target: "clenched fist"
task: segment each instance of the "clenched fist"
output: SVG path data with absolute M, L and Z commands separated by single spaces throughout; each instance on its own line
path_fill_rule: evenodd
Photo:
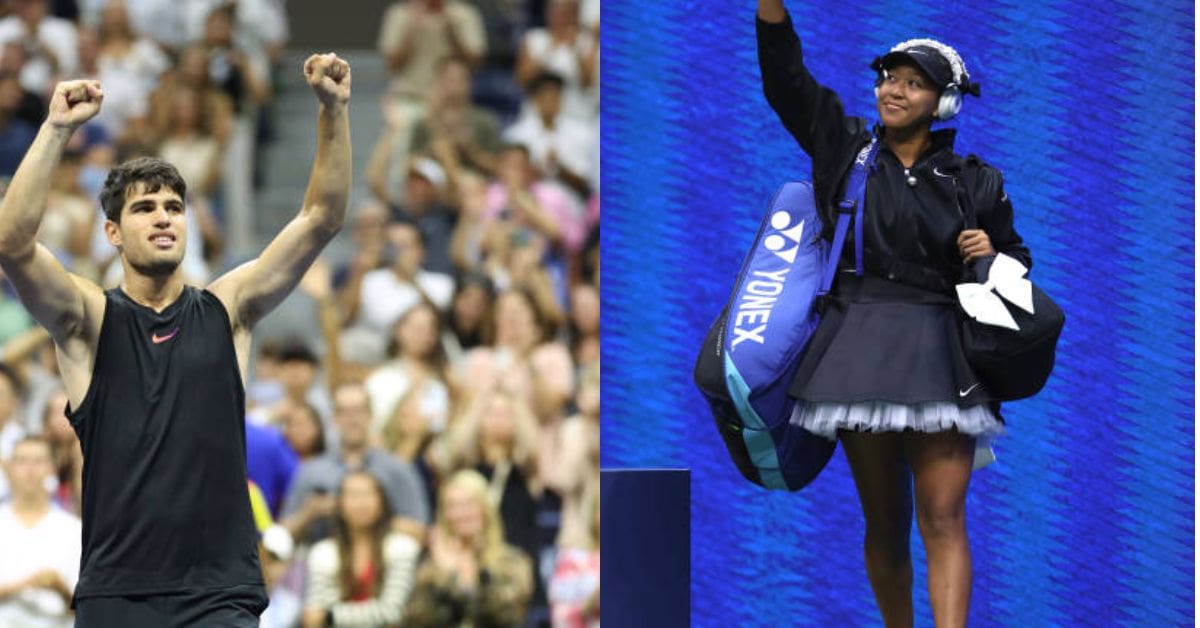
M 311 55 L 305 62 L 303 68 L 305 78 L 316 94 L 322 105 L 345 104 L 350 98 L 351 75 L 349 64 L 334 53 Z
M 98 113 L 103 99 L 103 92 L 98 81 L 90 80 L 74 80 L 61 82 L 56 85 L 50 101 L 47 121 L 55 127 L 73 129 L 78 127 Z

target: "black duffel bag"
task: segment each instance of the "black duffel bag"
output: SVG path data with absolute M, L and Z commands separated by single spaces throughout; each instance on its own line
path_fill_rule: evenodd
M 1054 366 L 1056 345 L 1066 319 L 1062 310 L 1048 295 L 1030 282 L 1032 314 L 1002 297 L 998 297 L 1016 325 L 1017 329 L 983 323 L 962 312 L 961 337 L 965 354 L 971 367 L 995 398 L 1003 401 L 1021 399 L 1035 395 L 1046 383 Z M 976 260 L 974 272 L 980 283 L 986 283 L 996 257 L 990 256 Z
M 1024 277 L 1028 270 L 1016 260 L 1002 253 L 978 259 L 964 270 L 964 283 L 957 286 L 961 324 L 961 341 L 969 364 L 994 398 L 1001 401 L 1015 400 L 1033 396 L 1043 388 L 1053 369 L 1057 342 L 1065 322 L 1065 313 L 1050 297 Z M 968 195 L 959 187 L 957 194 L 967 229 L 977 229 L 977 219 Z M 973 309 L 979 317 L 973 317 L 969 311 Z

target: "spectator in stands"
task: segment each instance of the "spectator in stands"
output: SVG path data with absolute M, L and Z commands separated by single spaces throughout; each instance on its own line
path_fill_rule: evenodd
M 550 339 L 556 328 L 528 292 L 517 290 L 509 290 L 501 293 L 496 299 L 490 324 L 489 343 L 468 352 L 455 370 L 452 380 L 459 395 L 467 396 L 478 387 L 477 382 L 490 381 L 499 377 L 508 378 L 517 391 L 527 400 L 536 401 L 535 386 L 546 389 L 542 394 L 548 399 L 569 396 L 574 386 L 573 368 L 568 350 L 560 341 Z M 535 372 L 542 381 L 535 381 Z
M 562 498 L 560 528 L 556 545 L 560 548 L 590 548 L 594 545 L 589 538 L 590 516 L 587 498 L 598 491 L 600 442 L 599 419 L 600 397 L 600 381 L 598 364 L 584 369 L 576 399 L 578 413 L 564 420 L 558 430 L 556 441 L 557 454 L 554 468 L 546 470 L 546 483 Z
M 280 421 L 284 437 L 301 463 L 316 458 L 325 453 L 326 449 L 323 426 L 318 411 L 308 403 L 292 405 L 285 413 Z
M 99 279 L 99 269 L 92 262 L 91 245 L 98 214 L 96 202 L 87 196 L 80 184 L 80 173 L 83 156 L 82 149 L 83 135 L 74 135 L 71 139 L 56 168 L 47 200 L 47 209 L 38 232 L 38 240 L 49 249 L 64 266 L 85 277 L 94 280 Z
M 489 110 L 475 105 L 471 99 L 471 69 L 469 64 L 457 57 L 448 57 L 441 62 L 435 87 L 430 96 L 430 106 L 426 114 L 415 123 L 410 151 L 415 154 L 431 152 L 436 140 L 446 141 L 454 149 L 456 158 L 463 166 L 488 175 L 494 171 L 496 163 L 495 155 L 499 147 L 499 123 L 496 115 Z
M 410 162 L 405 182 L 404 192 L 398 202 L 391 202 L 392 223 L 413 222 L 420 232 L 425 249 L 424 268 L 432 272 L 449 275 L 455 272 L 449 254 L 450 243 L 457 219 L 456 208 L 446 202 L 448 182 L 446 172 L 438 162 L 428 157 L 416 157 Z
M 332 409 L 332 405 L 326 388 L 320 380 L 320 359 L 302 338 L 289 337 L 280 345 L 276 370 L 276 376 L 282 387 L 284 398 L 276 405 L 271 414 L 270 423 L 277 425 L 284 414 L 292 407 L 307 404 L 317 409 L 328 434 Z
M 211 9 L 205 20 L 203 34 L 200 43 L 206 60 L 204 67 L 210 83 L 225 93 L 232 104 L 233 123 L 224 155 L 222 179 L 224 183 L 223 215 L 231 250 L 237 255 L 247 254 L 254 246 L 255 222 L 252 215 L 253 199 L 253 179 L 260 108 L 267 105 L 271 98 L 267 63 L 256 42 L 250 37 L 238 37 L 234 30 L 246 27 L 236 22 L 238 2 L 221 2 Z
M 383 18 L 378 46 L 392 75 L 392 85 L 390 89 L 394 96 L 417 104 L 425 98 L 433 84 L 438 64 L 447 57 L 459 58 L 473 67 L 479 62 L 485 50 L 486 43 L 479 14 L 471 4 L 458 0 L 399 0 L 388 9 Z
M 279 381 L 279 359 L 284 343 L 283 338 L 266 338 L 258 346 L 253 368 L 253 374 L 246 386 L 247 419 L 262 424 L 272 423 L 271 409 L 284 398 L 283 386 Z
M 447 408 L 428 402 L 431 397 L 427 389 L 431 386 L 431 380 L 422 380 L 414 383 L 396 403 L 381 432 L 383 447 L 398 459 L 413 465 L 421 477 L 427 498 L 430 504 L 436 503 L 436 472 L 429 458 L 430 446 L 435 436 L 442 431 L 447 421 Z
M 250 54 L 253 66 L 265 68 L 270 63 L 278 61 L 288 38 L 287 16 L 283 0 L 191 0 L 184 4 L 183 10 L 177 12 L 181 14 L 187 41 L 192 41 L 203 38 L 213 9 L 224 9 L 230 16 L 230 28 L 238 46 Z M 144 3 L 148 0 L 137 0 Z
M 169 94 L 169 106 L 159 110 L 160 117 L 155 122 L 156 134 L 159 138 L 158 156 L 174 163 L 187 184 L 188 195 L 193 204 L 198 199 L 210 200 L 220 180 L 224 141 L 215 131 L 211 117 L 213 111 L 205 105 L 202 92 L 189 87 L 180 87 Z
M 249 49 L 253 44 L 235 37 L 237 2 L 221 2 L 212 8 L 205 19 L 202 36 L 199 40 L 207 55 L 209 80 L 229 96 L 236 111 L 240 111 L 243 105 L 261 105 L 267 103 L 271 96 L 268 82 L 262 68 L 251 62 L 253 56 L 257 51 Z
M 397 402 L 411 390 L 421 390 L 421 404 L 437 423 L 430 426 L 432 431 L 439 433 L 444 426 L 450 403 L 449 393 L 445 382 L 446 357 L 441 345 L 441 329 L 440 314 L 429 301 L 420 301 L 404 313 L 395 323 L 389 346 L 389 361 L 373 371 L 364 384 L 371 398 L 372 416 L 372 433 L 379 435 L 394 412 Z
M 172 53 L 178 52 L 191 38 L 184 27 L 184 12 L 179 10 L 181 3 L 176 0 L 127 0 L 126 10 L 132 29 L 138 36 L 150 38 L 165 50 Z M 80 24 L 88 28 L 97 28 L 101 21 L 103 12 L 109 0 L 76 0 Z M 188 5 L 196 3 L 189 1 Z
M 596 139 L 593 125 L 566 115 L 562 107 L 564 82 L 560 76 L 546 71 L 533 77 L 527 84 L 527 92 L 532 105 L 513 126 L 504 131 L 505 142 L 524 145 L 528 148 L 532 164 L 542 177 L 560 182 L 578 195 L 579 199 L 588 198 L 593 184 L 587 179 L 593 168 L 591 163 Z
M 536 518 L 537 500 L 541 492 L 540 478 L 537 472 L 537 426 L 527 398 L 506 378 L 499 378 L 490 382 L 480 382 L 481 389 L 452 425 L 434 458 L 446 476 L 453 469 L 467 468 L 477 470 L 489 482 L 489 493 L 497 504 L 503 525 L 505 541 L 523 550 L 533 564 L 537 564 L 538 548 Z
M 349 472 L 342 478 L 337 495 L 337 506 L 333 536 L 316 544 L 308 555 L 309 582 L 303 624 L 305 628 L 328 626 L 358 626 L 367 627 L 395 625 L 400 619 L 411 590 L 420 549 L 418 542 L 408 536 L 392 531 L 391 513 L 386 495 L 379 479 L 367 471 Z
M 377 46 L 383 56 L 391 78 L 387 98 L 399 108 L 398 121 L 394 139 L 394 163 L 404 163 L 409 154 L 413 124 L 424 114 L 439 64 L 446 58 L 459 58 L 473 68 L 485 52 L 486 42 L 480 17 L 477 10 L 470 3 L 459 0 L 397 0 L 384 13 Z
M 332 288 L 340 293 L 350 282 L 359 282 L 366 273 L 379 268 L 385 264 L 384 254 L 387 247 L 386 225 L 388 220 L 388 210 L 382 202 L 375 200 L 369 200 L 359 205 L 354 212 L 351 221 L 352 256 L 347 262 L 335 266 L 332 272 Z
M 77 72 L 77 31 L 74 22 L 47 14 L 47 0 L 8 0 L 7 4 L 11 13 L 0 20 L 0 45 L 16 41 L 24 46 L 26 59 L 20 71 L 20 84 L 31 93 L 47 96 L 58 78 L 74 77 Z
M 105 93 L 104 108 L 96 119 L 120 144 L 127 144 L 131 138 L 138 138 L 134 143 L 148 143 L 150 118 L 149 96 L 157 85 L 160 76 L 170 68 L 170 59 L 151 39 L 137 35 L 131 28 L 125 0 L 107 0 L 101 10 L 98 28 L 95 33 L 98 49 L 95 56 L 95 68 L 92 72 L 81 53 L 81 62 L 88 71 L 87 76 L 100 81 Z M 81 49 L 85 48 L 84 39 L 91 39 L 93 35 L 80 33 Z M 193 181 L 188 180 L 189 190 Z
M 453 356 L 456 361 L 464 352 L 477 347 L 483 344 L 484 328 L 489 317 L 494 296 L 492 284 L 486 275 L 478 273 L 467 273 L 459 280 L 450 311 L 447 314 L 447 326 L 450 337 L 449 345 L 453 347 Z
M 466 168 L 457 163 L 451 152 L 443 147 L 438 147 L 443 156 L 437 158 L 445 167 L 451 192 L 458 213 L 454 232 L 450 241 L 449 255 L 457 273 L 467 273 L 479 271 L 484 256 L 483 245 L 485 234 L 483 219 L 488 200 L 489 180 L 482 175 Z
M 82 473 L 83 457 L 78 437 L 66 417 L 65 412 L 68 401 L 65 391 L 59 386 L 48 396 L 41 416 L 42 422 L 42 436 L 51 447 L 52 458 L 57 487 L 52 493 L 52 499 L 58 507 L 76 516 L 80 515 L 82 488 Z
M 8 345 L 12 341 L 20 339 L 33 328 L 33 319 L 16 298 L 13 293 L 13 289 L 4 276 L 0 271 L 0 349 L 3 353 L 3 358 L 11 363 Z
M 503 524 L 489 497 L 488 480 L 473 470 L 461 470 L 451 476 L 442 488 L 436 527 L 430 533 L 429 553 L 418 569 L 417 581 L 407 607 L 403 625 L 418 628 L 443 628 L 469 626 L 516 626 L 522 623 L 530 599 L 533 578 L 530 560 L 521 551 L 504 542 Z
M 13 368 L 6 363 L 0 362 L 0 464 L 9 460 L 12 455 L 16 443 L 26 435 L 27 431 L 19 414 L 21 389 L 21 382 Z M 4 477 L 0 475 L 0 502 L 8 496 L 9 488 Z
M 213 82 L 209 73 L 209 60 L 206 48 L 199 44 L 193 44 L 183 49 L 180 54 L 177 65 L 160 78 L 159 85 L 150 96 L 153 119 L 162 121 L 169 119 L 173 101 L 172 96 L 182 88 L 189 87 L 200 94 L 203 111 L 198 117 L 206 121 L 206 126 L 222 145 L 226 143 L 232 130 L 235 103 L 226 92 Z M 162 128 L 163 123 L 156 123 Z
M 11 74 L 0 74 L 0 177 L 10 178 L 14 174 L 21 159 L 32 143 L 36 130 L 34 126 L 16 116 L 23 97 L 23 91 L 17 77 Z
M 12 457 L 4 466 L 12 486 L 12 500 L 0 504 L 0 581 L 0 626 L 50 626 L 67 628 L 72 625 L 71 601 L 78 576 L 81 547 L 81 523 L 79 518 L 63 511 L 53 504 L 46 486 L 54 471 L 50 443 L 39 437 L 29 435 L 15 444 Z
M 196 229 L 203 244 L 202 256 L 210 273 L 219 270 L 225 239 L 212 210 L 214 195 L 221 178 L 225 147 L 222 139 L 215 132 L 201 93 L 191 88 L 181 88 L 170 95 L 170 107 L 160 111 L 166 117 L 155 121 L 155 134 L 158 139 L 157 153 L 159 157 L 174 164 L 187 184 L 189 214 L 191 219 L 188 229 Z
M 510 144 L 501 150 L 497 179 L 490 185 L 480 222 L 487 244 L 496 253 L 499 247 L 492 237 L 498 235 L 509 238 L 514 245 L 525 246 L 544 255 L 534 261 L 537 266 L 544 267 L 553 279 L 556 298 L 559 302 L 565 301 L 570 261 L 579 251 L 585 236 L 585 220 L 582 209 L 577 200 L 561 186 L 550 182 L 539 180 L 532 165 L 528 148 L 522 145 Z M 496 223 L 505 228 L 498 232 L 493 227 Z M 493 281 L 499 278 L 493 273 Z
M 346 381 L 336 388 L 334 396 L 334 421 L 340 435 L 338 447 L 302 464 L 289 492 L 283 508 L 283 523 L 295 538 L 321 538 L 328 534 L 328 517 L 333 514 L 335 503 L 332 497 L 346 472 L 357 469 L 365 469 L 382 480 L 393 515 L 392 522 L 394 529 L 421 539 L 430 517 L 430 510 L 422 489 L 419 475 L 411 466 L 396 459 L 385 451 L 371 445 L 369 441 L 370 408 L 368 395 L 361 384 Z
M 257 486 L 272 517 L 277 515 L 299 465 L 299 458 L 283 435 L 274 426 L 263 426 L 247 421 L 245 425 L 246 431 L 246 459 L 248 479 Z
M 600 297 L 598 288 L 594 284 L 580 283 L 572 287 L 570 301 L 571 348 L 572 356 L 576 364 L 582 366 L 598 364 L 600 356 Z
M 366 273 L 357 289 L 353 283 L 348 284 L 344 292 L 347 319 L 357 319 L 359 324 L 379 335 L 381 340 L 386 338 L 395 322 L 405 312 L 423 299 L 429 300 L 441 311 L 448 309 L 454 290 L 454 281 L 449 275 L 433 272 L 424 267 L 425 243 L 417 226 L 409 219 L 398 216 L 388 228 L 389 242 L 395 254 L 391 266 Z
M 47 105 L 43 96 L 21 87 L 22 95 L 14 117 L 24 120 L 35 128 L 39 126 L 46 117 Z M 27 59 L 25 47 L 21 41 L 14 40 L 0 45 L 0 75 L 11 75 L 19 77 Z
M 567 116 L 584 122 L 595 120 L 597 113 L 597 103 L 592 95 L 585 93 L 597 80 L 595 57 L 600 53 L 596 35 L 581 28 L 579 20 L 579 3 L 575 0 L 545 0 L 546 27 L 530 29 L 524 34 L 518 55 L 515 70 L 518 83 L 528 88 L 535 77 L 548 71 L 561 77 L 564 83 L 564 111 Z
M 600 588 L 601 576 L 600 553 L 600 503 L 597 492 L 588 497 L 586 545 L 578 547 L 560 547 L 548 593 L 552 611 L 552 625 L 556 628 L 600 628 Z

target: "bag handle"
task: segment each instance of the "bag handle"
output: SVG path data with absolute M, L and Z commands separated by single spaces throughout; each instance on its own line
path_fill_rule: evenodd
M 964 221 L 964 230 L 979 229 L 977 217 L 973 203 L 969 195 L 960 183 L 961 170 L 955 173 L 952 181 L 954 186 L 956 204 Z M 961 276 L 963 282 L 976 282 L 978 278 L 975 270 L 975 262 L 969 264 L 963 263 Z
M 855 230 L 855 247 L 856 275 L 863 276 L 863 210 L 865 203 L 865 185 L 867 177 L 875 168 L 875 159 L 878 147 L 878 140 L 873 135 L 869 144 L 860 151 L 853 164 L 846 190 L 847 194 L 838 204 L 837 209 L 838 215 L 833 242 L 827 258 L 821 285 L 818 291 L 818 296 L 825 296 L 830 290 L 843 247 L 851 215 L 854 214 Z

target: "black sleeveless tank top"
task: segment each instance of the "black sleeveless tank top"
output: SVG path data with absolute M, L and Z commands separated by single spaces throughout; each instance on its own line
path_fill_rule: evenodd
M 81 405 L 67 415 L 80 439 L 84 456 L 82 487 L 82 557 L 75 598 L 178 592 L 247 584 L 263 586 L 257 551 L 257 535 L 249 500 L 245 457 L 244 396 L 229 319 L 222 303 L 209 292 L 186 286 L 180 297 L 160 314 L 135 302 L 117 288 L 108 291 L 91 384 Z

